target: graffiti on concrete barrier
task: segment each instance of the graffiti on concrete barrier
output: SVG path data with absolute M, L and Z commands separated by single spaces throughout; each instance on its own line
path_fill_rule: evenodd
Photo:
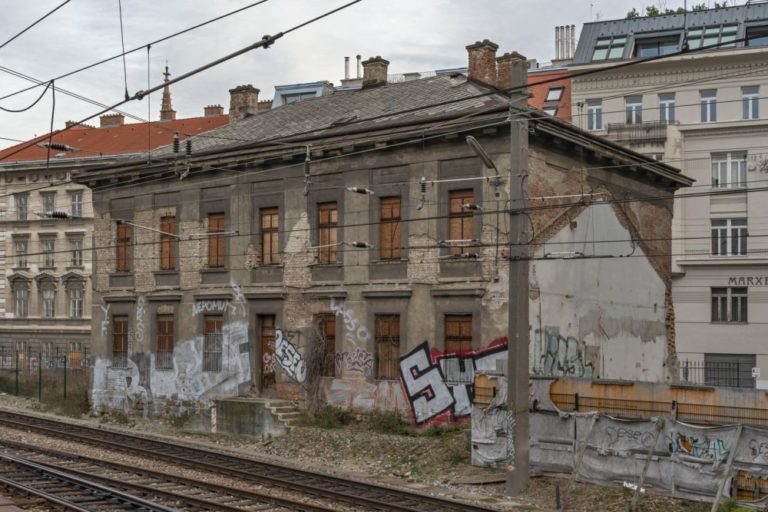
M 716 461 L 722 461 L 726 459 L 731 452 L 722 438 L 713 438 L 711 439 L 704 435 L 688 435 L 677 432 L 673 432 L 671 435 L 667 435 L 665 439 L 670 453 L 678 455 L 686 455 L 698 458 L 709 459 Z
M 192 312 L 194 316 L 204 313 L 236 313 L 236 306 L 227 300 L 223 299 L 221 300 L 203 300 L 195 302 L 192 306 L 193 308 Z
M 634 443 L 644 448 L 648 448 L 653 442 L 655 436 L 653 432 L 633 429 L 626 427 L 618 427 L 610 426 L 605 429 L 605 433 L 608 441 L 608 446 L 611 447 L 615 444 L 625 442 Z
M 591 378 L 594 376 L 594 364 L 586 359 L 586 343 L 571 336 L 562 336 L 558 327 L 545 327 L 543 331 L 536 329 L 537 340 L 534 349 L 534 373 L 538 375 L 551 376 L 565 376 Z
M 368 342 L 371 338 L 370 332 L 364 324 L 358 321 L 352 309 L 346 307 L 345 302 L 337 302 L 334 298 L 330 298 L 330 309 L 337 317 L 341 317 L 344 322 L 345 328 L 345 338 L 352 346 L 357 347 L 359 346 L 366 347 Z
M 754 438 L 750 440 L 748 446 L 749 446 L 751 457 L 751 462 L 756 463 L 764 464 L 768 464 L 768 441 L 764 438 Z
M 348 352 L 337 352 L 335 356 L 335 361 L 337 373 L 344 371 L 359 373 L 366 376 L 371 375 L 373 368 L 374 358 L 372 353 L 363 349 L 356 347 L 354 351 Z
M 285 336 L 283 330 L 277 329 L 275 332 L 275 359 L 280 366 L 284 370 L 295 380 L 300 383 L 304 382 L 306 378 L 306 365 L 305 361 L 297 349 Z
M 463 353 L 454 353 L 444 354 L 434 349 L 430 350 L 426 341 L 407 354 L 400 358 L 400 374 L 404 389 L 411 406 L 411 411 L 417 425 L 430 421 L 447 421 L 459 419 L 471 415 L 471 397 L 473 393 L 474 372 L 485 370 L 496 370 L 498 360 L 507 359 L 507 337 L 496 340 L 483 349 L 467 351 Z

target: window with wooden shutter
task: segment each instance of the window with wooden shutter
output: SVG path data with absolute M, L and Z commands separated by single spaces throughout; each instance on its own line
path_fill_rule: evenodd
M 208 267 L 215 268 L 220 268 L 225 266 L 226 248 L 226 238 L 224 234 L 225 228 L 225 213 L 214 213 L 208 215 Z
M 400 334 L 400 315 L 390 314 L 386 315 L 376 315 L 375 320 L 376 368 L 376 378 L 380 380 L 399 380 Z
M 461 354 L 472 350 L 472 315 L 445 315 L 445 353 L 456 353 Z
M 323 353 L 322 376 L 332 377 L 336 376 L 336 345 L 335 341 L 336 325 L 336 318 L 335 314 L 322 314 L 317 317 L 316 325 L 317 323 L 319 330 L 325 341 Z
M 457 191 L 451 191 L 449 195 L 449 238 L 452 242 L 452 246 L 449 249 L 449 254 L 458 254 L 470 252 L 471 248 L 463 246 L 461 241 L 466 241 L 465 244 L 469 244 L 469 241 L 473 239 L 473 218 L 472 211 L 463 207 L 463 205 L 474 203 L 474 194 L 472 190 L 459 190 Z
M 381 199 L 380 203 L 379 246 L 379 255 L 381 260 L 396 260 L 401 258 L 401 247 L 402 243 L 401 230 L 401 197 L 387 197 Z
M 161 218 L 160 227 L 161 234 L 160 235 L 160 270 L 175 270 L 176 266 L 176 239 L 175 235 L 177 229 L 175 216 L 167 216 Z
M 174 319 L 173 315 L 157 315 L 157 338 L 156 361 L 156 367 L 159 369 L 173 369 L 174 333 Z
M 319 231 L 318 244 L 319 248 L 318 259 L 319 263 L 333 263 L 337 261 L 338 257 L 338 213 L 336 201 L 328 203 L 322 203 L 318 205 L 318 233 Z
M 131 271 L 130 250 L 132 241 L 131 238 L 132 233 L 130 225 L 123 223 L 117 224 L 116 241 L 116 271 Z
M 203 356 L 203 372 L 219 372 L 222 368 L 222 353 L 223 331 L 223 317 L 210 315 L 204 317 L 204 333 Z
M 124 368 L 127 367 L 128 349 L 128 316 L 112 316 L 112 367 Z
M 279 212 L 277 207 L 271 208 L 262 208 L 260 212 L 261 222 L 261 264 L 266 265 L 276 265 L 280 263 L 279 230 Z

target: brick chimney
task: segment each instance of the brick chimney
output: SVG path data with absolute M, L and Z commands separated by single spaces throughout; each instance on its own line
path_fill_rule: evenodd
M 376 56 L 362 62 L 363 70 L 363 78 L 362 85 L 363 89 L 371 88 L 381 86 L 387 84 L 387 76 L 389 61 L 380 56 Z
M 123 126 L 125 123 L 125 118 L 123 114 L 115 113 L 113 114 L 107 114 L 100 116 L 100 128 Z
M 214 105 L 209 105 L 204 107 L 204 117 L 213 117 L 220 116 L 224 114 L 224 107 L 219 104 Z
M 249 84 L 238 86 L 229 90 L 230 94 L 230 107 L 229 112 L 230 122 L 242 119 L 249 115 L 253 115 L 257 113 L 258 105 L 258 95 L 260 90 Z
M 468 54 L 468 72 L 469 78 L 482 82 L 488 85 L 495 86 L 497 82 L 496 53 L 498 49 L 498 45 L 486 39 L 477 42 L 466 47 Z
M 510 53 L 506 53 L 496 59 L 497 67 L 497 79 L 496 86 L 500 89 L 507 89 L 521 85 L 527 84 L 527 72 L 528 62 L 525 57 L 517 52 Z

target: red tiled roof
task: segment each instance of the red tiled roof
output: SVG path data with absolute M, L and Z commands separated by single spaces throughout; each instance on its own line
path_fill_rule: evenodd
M 77 126 L 53 136 L 51 143 L 71 146 L 75 151 L 67 151 L 51 148 L 51 158 L 64 159 L 146 152 L 149 147 L 153 149 L 172 143 L 174 133 L 179 131 L 180 139 L 184 140 L 187 135 L 196 135 L 227 124 L 229 120 L 228 114 L 219 116 L 201 117 L 164 121 L 154 121 L 150 123 L 137 123 L 99 128 L 88 126 Z M 45 144 L 49 141 L 47 134 L 0 151 L 0 164 L 5 163 L 46 160 L 48 152 L 47 145 L 42 147 L 36 143 Z M 29 147 L 19 150 L 31 142 L 35 143 Z

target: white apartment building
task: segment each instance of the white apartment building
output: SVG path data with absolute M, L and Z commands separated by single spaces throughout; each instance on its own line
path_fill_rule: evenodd
M 674 211 L 672 263 L 676 335 L 674 340 L 679 369 L 670 368 L 670 378 L 696 383 L 768 389 L 768 170 L 768 3 L 751 4 L 682 14 L 585 23 L 570 69 L 573 74 L 572 95 L 573 123 L 680 168 L 684 174 L 696 180 L 695 186 L 677 192 Z M 624 62 L 678 52 L 687 45 L 689 53 L 581 76 L 582 72 L 608 68 Z

